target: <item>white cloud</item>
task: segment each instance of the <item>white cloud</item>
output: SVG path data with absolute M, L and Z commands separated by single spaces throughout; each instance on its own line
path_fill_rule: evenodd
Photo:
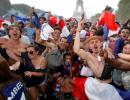
M 35 6 L 35 8 L 38 8 L 49 11 L 49 9 L 52 13 L 65 16 L 66 17 L 71 17 L 73 14 L 73 12 L 76 6 L 76 1 L 78 0 L 10 0 L 12 4 L 17 3 L 23 3 L 27 4 L 31 6 Z M 84 2 L 84 6 L 87 16 L 89 17 L 97 13 L 99 13 L 104 9 L 106 5 L 108 5 L 116 9 L 117 9 L 117 5 L 119 1 L 120 0 L 83 0 Z

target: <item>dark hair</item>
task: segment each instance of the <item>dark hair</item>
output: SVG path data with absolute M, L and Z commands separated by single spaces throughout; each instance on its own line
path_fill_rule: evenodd
M 95 27 L 90 28 L 97 31 L 97 28 Z
M 103 33 L 103 28 L 101 27 L 99 27 L 95 33 L 96 36 L 103 36 L 104 32 Z
M 22 21 L 18 22 L 18 25 L 23 25 L 20 27 L 23 28 L 24 28 L 25 24 L 24 26 L 24 23 Z M 18 27 L 19 27 L 20 26 L 18 26 Z
M 126 26 L 124 27 L 123 28 L 122 26 L 121 31 L 124 29 L 125 29 L 129 30 L 129 34 L 130 32 L 130 28 Z
M 128 25 L 129 22 L 130 24 L 130 19 L 126 20 L 128 21 L 122 26 L 124 27 Z
M 14 81 L 19 79 L 21 79 L 17 77 L 19 76 L 17 76 L 10 71 L 8 62 L 1 56 L 0 57 L 0 83 L 2 83 L 10 81 Z
M 5 27 L 3 26 L 8 26 L 8 24 L 7 23 L 3 23 L 2 26 Z
M 53 28 L 55 29 L 53 30 L 59 30 L 61 33 L 61 29 L 57 26 Z
M 121 26 L 120 23 L 121 22 L 116 21 L 116 25 L 117 23 L 119 27 Z
M 103 10 L 106 11 L 113 11 L 112 7 L 109 6 L 105 6 L 107 7 Z
M 67 52 L 63 55 L 63 56 L 64 61 L 66 56 L 71 56 L 71 53 Z
M 130 41 L 129 41 L 125 43 L 124 43 L 123 47 L 127 45 L 127 44 L 130 45 Z
M 40 19 L 44 19 L 42 20 L 46 21 L 46 18 L 41 16 L 41 17 L 38 18 Z
M 39 51 L 38 46 L 34 44 L 31 44 L 27 47 L 30 48 L 28 47 L 32 47 L 36 50 L 34 51 Z

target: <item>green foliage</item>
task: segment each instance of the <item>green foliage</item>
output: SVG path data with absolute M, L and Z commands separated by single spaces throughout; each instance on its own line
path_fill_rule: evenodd
M 96 22 L 99 18 L 101 14 L 102 13 L 98 13 L 96 14 L 90 18 L 92 22 Z
M 125 22 L 129 19 L 130 19 L 130 0 L 120 0 L 119 5 L 118 3 L 118 8 L 117 15 L 120 21 Z
M 13 4 L 12 7 L 13 9 L 21 11 L 23 14 L 28 15 L 31 8 L 30 6 L 23 4 Z

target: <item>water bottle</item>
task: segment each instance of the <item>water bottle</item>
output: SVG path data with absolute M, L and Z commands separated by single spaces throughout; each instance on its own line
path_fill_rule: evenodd
M 122 76 L 122 81 L 125 89 L 130 90 L 130 71 L 126 72 L 123 72 L 121 76 Z

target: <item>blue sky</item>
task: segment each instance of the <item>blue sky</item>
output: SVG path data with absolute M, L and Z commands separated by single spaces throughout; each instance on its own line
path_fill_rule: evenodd
M 14 3 L 17 4 L 22 3 L 27 4 L 31 6 L 35 6 L 35 8 L 39 8 L 47 11 L 51 11 L 53 14 L 57 14 L 63 16 L 67 18 L 71 17 L 73 14 L 73 10 L 74 12 L 76 5 L 76 1 L 78 0 L 10 0 L 13 5 Z M 118 9 L 118 5 L 117 7 L 119 0 L 83 0 L 84 4 L 84 8 L 86 12 L 88 19 L 91 16 L 96 14 L 97 13 L 103 12 L 101 11 L 106 7 L 104 6 L 108 5 L 114 8 L 114 9 Z

